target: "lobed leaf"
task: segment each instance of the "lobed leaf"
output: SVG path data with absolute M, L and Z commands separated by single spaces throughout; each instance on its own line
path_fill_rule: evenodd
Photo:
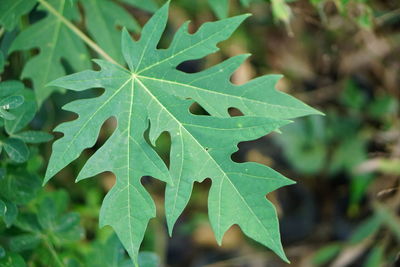
M 265 198 L 267 193 L 293 182 L 266 166 L 255 163 L 236 163 L 231 160 L 231 154 L 236 151 L 239 142 L 257 139 L 288 123 L 288 119 L 306 115 L 321 113 L 296 99 L 274 89 L 280 75 L 269 75 L 260 77 L 240 86 L 230 83 L 231 75 L 249 55 L 243 55 L 234 57 L 201 72 L 190 74 L 177 70 L 177 66 L 185 61 L 199 59 L 217 51 L 217 44 L 229 37 L 248 15 L 244 15 L 204 24 L 196 33 L 188 33 L 188 23 L 182 24 L 168 49 L 156 49 L 166 25 L 169 5 L 165 4 L 146 24 L 138 41 L 132 40 L 127 31 L 123 30 L 121 47 L 128 69 L 100 60 L 95 61 L 101 67 L 100 71 L 87 70 L 58 79 L 50 84 L 77 91 L 100 87 L 106 91 L 99 97 L 74 101 L 66 105 L 63 109 L 79 114 L 77 119 L 60 125 L 54 130 L 64 133 L 63 137 L 53 143 L 53 150 L 46 173 L 45 182 L 80 155 L 83 150 L 94 145 L 102 125 L 109 117 L 115 117 L 118 123 L 114 132 L 101 148 L 88 160 L 78 175 L 78 181 L 105 171 L 112 171 L 117 177 L 116 183 L 104 199 L 100 214 L 100 226 L 109 225 L 113 227 L 132 259 L 137 264 L 138 252 L 149 220 L 156 215 L 154 202 L 139 180 L 144 176 L 152 176 L 167 183 L 165 208 L 170 233 L 176 220 L 188 203 L 194 182 L 200 182 L 209 177 L 212 181 L 208 202 L 210 223 L 220 244 L 224 234 L 234 224 L 238 224 L 245 234 L 276 252 L 281 258 L 287 261 L 280 241 L 278 220 L 274 206 Z M 144 137 L 147 128 L 152 145 L 162 132 L 169 132 L 172 141 L 170 155 L 171 160 L 169 170 Z M 188 108 L 195 102 L 199 103 L 212 116 L 201 116 L 190 113 Z M 231 118 L 227 110 L 232 107 L 240 109 L 245 116 Z

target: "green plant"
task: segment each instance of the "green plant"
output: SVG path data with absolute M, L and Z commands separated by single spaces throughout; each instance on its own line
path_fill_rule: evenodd
M 74 101 L 63 107 L 79 115 L 77 119 L 60 125 L 55 130 L 65 135 L 54 143 L 44 181 L 48 182 L 53 176 L 79 156 L 85 148 L 92 147 L 97 140 L 101 126 L 110 116 L 117 119 L 117 127 L 105 144 L 87 161 L 76 180 L 87 178 L 105 171 L 112 171 L 117 177 L 117 182 L 105 198 L 100 213 L 100 226 L 111 225 L 135 264 L 141 263 L 139 250 L 149 219 L 155 216 L 155 204 L 141 183 L 141 177 L 149 175 L 167 183 L 165 195 L 166 216 L 170 234 L 176 221 L 189 201 L 194 182 L 201 182 L 209 176 L 212 181 L 208 203 L 210 221 L 219 244 L 224 234 L 232 225 L 237 224 L 247 236 L 270 248 L 284 260 L 288 261 L 283 251 L 275 207 L 265 198 L 266 194 L 293 182 L 266 166 L 250 162 L 236 163 L 229 157 L 236 151 L 238 142 L 256 139 L 278 129 L 296 117 L 321 113 L 292 97 L 274 89 L 281 75 L 265 75 L 240 86 L 230 83 L 231 75 L 249 55 L 235 56 L 205 70 L 191 74 L 176 70 L 181 63 L 202 58 L 218 50 L 217 44 L 228 38 L 248 15 L 243 15 L 205 24 L 193 34 L 188 33 L 188 22 L 179 28 L 170 46 L 166 50 L 157 48 L 167 23 L 169 3 L 158 10 L 143 28 L 139 41 L 133 41 L 128 30 L 138 33 L 140 26 L 122 7 L 111 1 L 80 1 L 85 13 L 85 28 L 92 40 L 76 25 L 81 19 L 76 1 L 52 0 L 29 1 L 26 6 L 19 0 L 0 9 L 0 24 L 7 29 L 21 26 L 21 31 L 11 43 L 5 45 L 4 54 L 38 48 L 38 53 L 20 53 L 28 58 L 20 76 L 31 80 L 34 92 L 20 88 L 16 95 L 0 103 L 3 118 L 14 119 L 8 110 L 21 104 L 23 97 L 31 101 L 21 106 L 24 110 L 33 107 L 23 126 L 4 126 L 13 141 L 4 142 L 6 151 L 12 159 L 21 163 L 29 158 L 25 142 L 30 143 L 46 142 L 51 138 L 45 133 L 29 131 L 19 132 L 33 117 L 36 111 L 34 95 L 39 106 L 54 92 L 64 88 L 78 92 L 99 87 L 106 89 L 101 96 Z M 7 213 L 17 210 L 15 203 L 3 216 L 8 227 L 10 219 L 22 233 L 10 239 L 9 248 L 11 252 L 2 261 L 21 258 L 12 253 L 35 249 L 40 243 L 50 254 L 51 260 L 32 259 L 42 264 L 64 265 L 53 246 L 59 247 L 80 239 L 82 232 L 77 214 L 67 212 L 66 200 L 59 200 L 57 196 L 46 197 L 47 193 L 39 193 L 38 186 L 23 205 L 30 205 L 19 215 Z M 168 132 L 171 137 L 170 166 L 166 165 L 154 149 L 155 142 L 162 132 Z M 46 16 L 31 25 L 17 22 L 37 3 L 38 11 L 47 11 Z M 95 61 L 101 70 L 90 70 L 90 54 L 85 44 L 105 59 Z M 122 1 L 150 11 L 156 10 L 151 1 Z M 209 116 L 191 114 L 189 108 L 195 102 L 209 112 Z M 245 116 L 231 117 L 227 110 L 233 107 L 239 109 Z M 24 158 L 10 152 L 10 143 L 21 153 Z M 121 43 L 119 30 L 116 26 L 124 26 Z M 19 180 L 25 175 L 19 174 L 18 179 L 8 175 L 6 179 Z M 67 72 L 80 72 L 63 77 Z M 39 172 L 40 164 L 33 171 Z M 127 262 L 122 256 L 121 262 Z

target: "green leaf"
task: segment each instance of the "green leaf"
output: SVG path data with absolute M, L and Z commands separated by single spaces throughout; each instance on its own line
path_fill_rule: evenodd
M 60 244 L 67 242 L 76 241 L 82 238 L 83 234 L 83 229 L 80 225 L 80 218 L 79 214 L 75 213 L 68 213 L 62 214 L 58 206 L 54 195 L 53 197 L 45 197 L 39 206 L 39 210 L 37 215 L 37 219 L 42 230 L 46 233 L 51 235 L 54 240 Z
M 272 12 L 275 18 L 286 23 L 289 23 L 290 19 L 291 13 L 290 7 L 286 4 L 284 0 L 271 0 L 272 8 Z
M 15 226 L 19 227 L 18 228 L 27 232 L 33 233 L 37 233 L 36 234 L 41 232 L 40 226 L 38 222 L 36 214 L 28 213 L 23 213 L 19 215 L 17 221 L 15 222 Z
M 112 235 L 107 241 L 103 243 L 99 242 L 94 243 L 91 251 L 87 255 L 85 263 L 87 267 L 91 267 L 104 266 L 108 267 L 115 266 L 122 266 L 126 259 L 124 251 L 121 243 L 116 235 Z
M 373 247 L 369 253 L 369 254 L 363 266 L 368 267 L 384 266 L 383 265 L 385 257 L 384 252 L 384 248 L 382 245 L 378 245 L 374 247 Z
M 36 95 L 37 102 L 40 104 L 57 88 L 54 87 L 46 87 L 47 83 L 61 76 L 65 75 L 65 71 L 61 61 L 62 59 L 67 60 L 70 66 L 75 70 L 82 70 L 90 67 L 90 63 L 87 52 L 83 42 L 72 32 L 64 25 L 60 19 L 51 14 L 47 14 L 45 18 L 23 30 L 16 38 L 11 45 L 9 53 L 19 50 L 29 50 L 35 48 L 39 48 L 40 52 L 29 60 L 25 65 L 21 75 L 22 78 L 28 78 L 32 80 Z M 54 7 L 57 11 L 68 19 L 77 19 L 79 15 L 76 6 L 72 6 L 64 0 L 48 0 L 49 4 Z
M 349 243 L 354 244 L 358 244 L 367 238 L 376 233 L 379 229 L 381 227 L 383 218 L 379 216 L 375 215 L 369 218 L 368 218 L 361 223 L 353 232 L 350 238 Z
M 0 98 L 3 98 L 18 92 L 24 89 L 24 84 L 19 81 L 10 80 L 8 81 L 4 81 L 0 83 Z
M 13 113 L 8 112 L 3 108 L 0 107 L 0 117 L 5 119 L 7 121 L 14 120 L 16 119 L 15 115 L 11 114 Z
M 26 162 L 29 156 L 29 152 L 28 148 L 24 142 L 18 139 L 13 138 L 9 138 L 3 143 L 4 149 L 12 161 L 13 160 L 14 162 L 21 163 Z
M 123 8 L 114 2 L 109 0 L 86 0 L 81 2 L 85 9 L 87 29 L 94 39 L 108 54 L 119 62 L 123 62 L 120 44 L 120 32 L 117 28 L 117 26 L 123 26 L 132 31 L 138 32 L 140 28 L 135 19 Z
M 27 266 L 23 258 L 19 254 L 13 253 L 6 253 L 8 254 L 4 257 L 0 259 L 0 266 L 3 267 L 25 267 Z
M 5 257 L 6 256 L 6 252 L 4 248 L 1 246 L 0 247 L 0 259 Z
M 26 89 L 24 88 L 16 93 L 24 96 L 24 104 L 12 110 L 12 113 L 15 118 L 14 120 L 7 120 L 5 123 L 5 127 L 7 134 L 11 135 L 19 131 L 28 125 L 34 117 L 36 113 L 37 109 L 37 105 L 36 103 L 35 96 L 32 90 Z
M 209 215 L 211 224 L 219 244 L 226 230 L 237 223 L 245 234 L 270 248 L 286 261 L 280 240 L 278 221 L 274 207 L 265 197 L 267 193 L 293 182 L 267 167 L 256 163 L 236 163 L 231 160 L 231 154 L 235 152 L 239 142 L 256 139 L 288 123 L 287 119 L 319 112 L 283 93 L 275 90 L 274 86 L 280 76 L 276 75 L 263 76 L 240 86 L 230 83 L 230 77 L 248 55 L 234 57 L 206 70 L 188 75 L 175 68 L 183 62 L 201 58 L 218 50 L 216 45 L 229 37 L 247 16 L 245 15 L 205 24 L 194 34 L 189 34 L 187 22 L 179 29 L 169 48 L 158 51 L 157 45 L 165 28 L 168 15 L 168 3 L 154 15 L 144 27 L 139 41 L 133 41 L 125 30 L 122 36 L 122 52 L 130 70 L 100 60 L 96 61 L 101 67 L 101 71 L 85 71 L 56 80 L 51 84 L 78 91 L 99 87 L 105 88 L 105 92 L 100 97 L 80 100 L 68 104 L 63 108 L 79 115 L 77 119 L 60 125 L 54 130 L 65 133 L 63 137 L 55 142 L 45 177 L 45 182 L 80 155 L 83 150 L 95 144 L 100 128 L 106 119 L 114 116 L 118 122 L 117 128 L 109 139 L 87 162 L 78 176 L 77 181 L 105 171 L 113 171 L 118 181 L 104 199 L 100 215 L 100 226 L 112 225 L 136 265 L 138 252 L 149 219 L 155 216 L 155 204 L 140 182 L 142 176 L 152 176 L 167 183 L 166 194 L 166 208 L 167 220 L 170 231 L 189 200 L 194 182 L 210 177 L 213 181 L 209 196 Z M 160 134 L 166 130 L 172 138 L 170 170 L 143 136 L 150 124 L 149 139 L 153 145 Z M 189 112 L 189 105 L 198 102 L 212 116 L 197 116 Z M 246 116 L 230 117 L 228 111 L 230 107 L 239 108 Z
M 0 26 L 3 26 L 6 30 L 10 31 L 14 29 L 18 24 L 21 16 L 22 16 L 27 13 L 33 8 L 37 1 L 33 0 L 2 0 L 2 4 L 0 6 Z
M 320 266 L 326 264 L 330 261 L 337 255 L 338 255 L 343 246 L 341 244 L 333 243 L 335 244 L 328 245 L 323 247 L 317 251 L 313 258 L 313 264 L 317 265 L 315 266 Z
M 80 225 L 80 217 L 78 213 L 75 213 L 72 212 L 61 215 L 56 221 L 56 224 L 53 230 L 53 232 L 54 236 L 63 242 L 71 242 L 80 240 L 84 235 L 84 231 L 82 227 Z
M 24 101 L 24 100 L 23 96 L 18 95 L 16 96 L 9 96 L 1 100 L 0 101 L 0 108 L 6 109 L 6 110 L 10 109 L 14 109 L 20 106 L 21 106 Z
M 10 240 L 10 249 L 15 252 L 19 252 L 27 250 L 31 250 L 38 246 L 41 240 L 39 236 L 35 234 L 23 234 L 19 235 L 14 235 Z
M 27 173 L 21 165 L 21 168 L 16 169 L 16 168 L 9 169 L 6 176 L 0 180 L 0 195 L 13 202 L 17 204 L 25 204 L 31 200 L 35 197 L 40 187 L 40 180 L 38 176 L 34 174 Z
M 301 173 L 308 174 L 314 174 L 321 170 L 325 165 L 327 158 L 327 148 L 326 127 L 324 123 L 324 118 L 314 116 L 312 117 L 303 119 L 295 123 L 284 127 L 281 134 L 274 136 L 277 143 L 283 146 L 284 150 L 283 152 L 285 156 L 293 166 L 297 170 Z
M 7 211 L 7 208 L 5 203 L 0 198 L 0 217 L 6 216 L 5 215 Z
M 17 219 L 18 211 L 17 206 L 12 202 L 4 200 L 2 200 L 2 204 L 3 212 L 2 210 L 3 215 L 2 216 L 6 227 L 10 227 L 15 221 Z
M 35 131 L 29 130 L 31 131 L 27 131 L 16 134 L 13 135 L 14 138 L 16 138 L 20 139 L 26 143 L 36 144 L 37 143 L 44 143 L 49 141 L 52 140 L 53 136 L 51 134 L 44 132 L 39 131 Z

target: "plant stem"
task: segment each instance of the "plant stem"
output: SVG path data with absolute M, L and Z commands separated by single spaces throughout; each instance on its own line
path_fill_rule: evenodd
M 55 261 L 57 265 L 57 266 L 61 267 L 65 267 L 65 266 L 61 260 L 58 256 L 56 251 L 53 245 L 49 241 L 46 236 L 43 236 L 43 241 L 45 245 L 48 249 Z
M 80 38 L 90 47 L 105 59 L 111 62 L 112 63 L 120 66 L 123 67 L 118 63 L 99 46 L 86 35 L 78 28 L 67 19 L 54 8 L 45 0 L 36 0 L 41 4 L 51 13 L 55 16 L 71 30 Z

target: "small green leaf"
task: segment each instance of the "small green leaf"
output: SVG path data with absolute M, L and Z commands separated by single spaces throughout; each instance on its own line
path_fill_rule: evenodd
M 30 213 L 23 213 L 19 215 L 17 220 L 15 223 L 15 224 L 18 228 L 27 232 L 34 233 L 39 234 L 37 233 L 41 233 L 41 229 L 39 224 L 37 218 L 36 214 Z
M 6 256 L 6 252 L 4 248 L 1 246 L 0 247 L 0 259 L 5 257 Z
M 31 200 L 35 197 L 40 187 L 40 181 L 39 177 L 35 174 L 27 173 L 23 166 L 20 168 L 10 168 L 7 174 L 4 178 L 0 180 L 0 195 L 4 196 L 7 199 L 17 204 L 25 204 Z
M 339 253 L 342 248 L 342 245 L 338 244 L 332 244 L 323 247 L 317 251 L 313 258 L 313 262 L 316 266 L 320 266 L 326 264 L 330 261 Z
M 357 244 L 361 242 L 378 231 L 382 224 L 382 218 L 379 216 L 375 215 L 369 218 L 368 218 L 361 223 L 354 231 L 350 238 L 349 242 L 352 244 Z
M 18 213 L 18 209 L 15 203 L 9 201 L 3 200 L 3 204 L 5 204 L 5 212 L 3 216 L 4 224 L 5 222 L 6 227 L 10 227 L 15 221 L 17 217 Z
M 22 105 L 24 101 L 24 97 L 19 95 L 15 95 L 17 96 L 9 96 L 5 98 L 0 100 L 0 108 L 6 109 L 6 110 L 10 109 L 14 109 Z
M 0 117 L 7 121 L 11 121 L 16 119 L 16 116 L 9 112 L 4 109 L 5 108 L 0 107 Z
M 5 122 L 5 127 L 7 134 L 11 135 L 19 131 L 28 125 L 35 116 L 37 110 L 37 106 L 34 94 L 32 90 L 26 89 L 21 90 L 17 93 L 20 94 L 24 97 L 24 104 L 12 110 L 13 115 L 16 117 L 15 120 Z
M 53 230 L 54 237 L 55 236 L 63 242 L 76 241 L 81 239 L 84 235 L 84 231 L 82 227 L 80 225 L 80 216 L 78 213 L 74 213 L 70 212 L 59 217 L 56 221 Z
M 15 252 L 19 252 L 27 250 L 31 250 L 38 246 L 41 240 L 39 236 L 35 234 L 20 234 L 22 235 L 17 235 L 13 236 L 10 240 L 10 249 Z
M 275 18 L 286 23 L 289 23 L 290 19 L 291 13 L 290 7 L 286 4 L 284 0 L 271 0 L 272 8 L 272 12 Z
M 382 245 L 378 245 L 374 247 L 373 247 L 369 253 L 365 262 L 363 266 L 366 267 L 385 266 L 383 265 L 385 257 L 384 252 L 384 247 L 380 246 Z
M 52 229 L 55 221 L 58 214 L 55 204 L 50 197 L 46 197 L 41 201 L 37 215 L 37 218 L 40 225 L 42 229 L 48 229 L 48 230 Z
M 7 211 L 7 207 L 5 203 L 0 198 L 0 217 L 4 217 Z
M 94 242 L 91 251 L 87 255 L 85 261 L 85 266 L 89 267 L 106 266 L 125 266 L 124 264 L 127 258 L 125 255 L 125 252 L 121 243 L 116 235 L 112 234 L 107 240 L 106 242 Z M 133 265 L 131 260 L 129 266 L 133 266 Z
M 4 98 L 5 97 L 16 93 L 24 89 L 24 84 L 19 81 L 9 80 L 10 81 L 6 81 L 0 82 L 0 98 Z
M 12 161 L 13 160 L 14 162 L 21 163 L 26 162 L 29 156 L 29 151 L 27 145 L 21 140 L 14 138 L 9 138 L 3 143 L 4 149 Z
M 60 208 L 57 204 L 57 200 L 54 198 L 58 195 L 51 196 L 46 196 L 40 204 L 37 216 L 37 219 L 42 230 L 51 235 L 53 239 L 55 239 L 58 244 L 61 244 L 66 242 L 77 241 L 83 237 L 83 229 L 80 225 L 80 218 L 79 214 L 75 213 L 68 213 L 62 214 Z
M 13 134 L 12 137 L 20 139 L 26 143 L 34 144 L 39 143 L 44 143 L 49 141 L 53 139 L 53 136 L 50 134 L 46 132 L 38 131 L 34 131 L 30 130 L 30 131 L 21 132 L 17 134 Z
M 3 267 L 25 267 L 27 266 L 23 258 L 19 254 L 13 253 L 7 253 L 6 257 L 0 258 L 0 266 Z

